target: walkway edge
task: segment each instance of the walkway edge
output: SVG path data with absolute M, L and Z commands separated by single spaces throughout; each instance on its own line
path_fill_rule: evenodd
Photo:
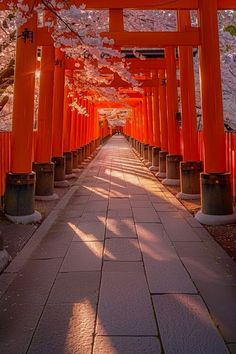
M 67 205 L 80 186 L 79 181 L 85 177 L 87 172 L 87 165 L 86 168 L 77 179 L 74 184 L 51 211 L 42 223 L 34 233 L 30 239 L 19 253 L 4 271 L 4 273 L 12 273 L 17 275 L 20 271 L 26 264 L 37 247 L 42 241 L 47 234 L 50 229 L 57 219 L 61 212 Z M 97 152 L 95 157 L 91 161 L 88 165 L 93 165 L 97 157 L 100 152 L 100 148 Z M 15 277 L 13 277 L 12 280 L 13 281 Z

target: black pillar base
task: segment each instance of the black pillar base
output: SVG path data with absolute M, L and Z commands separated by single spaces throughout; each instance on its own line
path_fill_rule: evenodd
M 52 161 L 55 165 L 54 176 L 54 181 L 58 182 L 66 180 L 65 179 L 65 157 L 63 156 L 59 156 L 61 157 L 54 157 L 53 156 Z
M 18 223 L 27 223 L 36 222 L 41 220 L 41 214 L 34 210 L 35 177 L 35 172 L 25 173 L 20 174 L 10 173 L 7 174 L 6 186 L 5 199 L 5 212 L 7 217 L 12 221 Z
M 151 165 L 152 163 L 152 152 L 153 146 L 149 145 L 148 146 L 148 161 Z
M 166 179 L 164 179 L 162 183 L 165 185 L 172 185 L 176 186 L 180 185 L 180 163 L 182 160 L 182 155 L 175 155 L 169 154 L 171 155 L 167 155 L 166 160 Z
M 202 173 L 201 175 L 202 207 L 202 213 L 210 215 L 225 215 L 232 214 L 233 212 L 232 194 L 231 192 L 230 173 Z
M 147 144 L 143 144 L 142 149 L 142 156 L 144 160 L 144 161 L 148 161 L 148 149 L 149 145 Z
M 177 194 L 177 197 L 181 199 L 195 199 L 199 197 L 200 195 L 200 174 L 203 170 L 203 162 L 201 161 L 187 161 L 185 162 L 181 162 L 180 165 L 180 176 L 181 192 Z
M 151 171 L 156 171 L 158 170 L 159 162 L 159 158 L 160 148 L 158 147 L 153 147 L 152 150 L 152 166 L 150 168 Z
M 159 154 L 159 171 L 156 176 L 157 176 L 161 178 L 165 178 L 166 176 L 166 160 L 168 153 L 167 151 L 160 151 Z
M 36 178 L 35 193 L 36 196 L 53 196 L 54 192 L 54 163 L 40 163 L 34 162 L 33 165 L 33 170 L 36 174 Z
M 73 150 L 72 153 L 72 167 L 73 169 L 77 169 L 78 167 L 78 152 L 77 150 Z
M 65 158 L 65 173 L 66 175 L 70 175 L 72 174 L 73 164 L 73 156 L 72 152 L 64 152 L 63 155 Z
M 82 153 L 82 148 L 81 147 L 77 150 L 78 152 L 78 165 L 80 166 L 82 162 L 83 158 Z

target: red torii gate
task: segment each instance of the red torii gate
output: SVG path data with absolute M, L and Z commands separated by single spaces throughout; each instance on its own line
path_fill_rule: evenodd
M 210 214 L 216 223 L 219 218 L 224 222 L 236 219 L 233 213 L 231 193 L 229 180 L 230 176 L 226 171 L 226 165 L 224 153 L 224 136 L 223 113 L 221 95 L 221 85 L 217 17 L 217 10 L 236 9 L 235 0 L 213 0 L 209 1 L 201 0 L 177 0 L 172 2 L 160 1 L 156 5 L 156 1 L 143 2 L 137 5 L 135 0 L 120 1 L 119 4 L 106 0 L 101 1 L 89 0 L 84 2 L 88 9 L 109 8 L 115 7 L 114 13 L 121 13 L 117 8 L 156 9 L 170 9 L 179 11 L 197 9 L 199 13 L 200 25 L 198 30 L 181 29 L 181 23 L 178 31 L 173 33 L 125 33 L 120 26 L 120 31 L 112 31 L 103 35 L 114 37 L 116 46 L 139 46 L 144 47 L 162 46 L 166 47 L 167 65 L 167 89 L 168 145 L 170 164 L 174 162 L 171 157 L 179 155 L 179 150 L 175 116 L 176 110 L 176 102 L 170 98 L 169 92 L 176 89 L 175 64 L 174 47 L 189 47 L 200 46 L 200 64 L 202 104 L 205 150 L 205 172 L 202 176 L 202 210 L 197 217 L 201 222 L 207 220 Z M 24 186 L 34 185 L 34 177 L 31 171 L 31 162 L 32 158 L 29 153 L 32 149 L 32 142 L 34 79 L 36 50 L 37 44 L 51 46 L 51 41 L 44 31 L 36 28 L 36 16 L 27 21 L 27 28 L 37 34 L 37 41 L 23 43 L 19 36 L 17 40 L 14 98 L 12 160 L 11 172 L 8 176 L 8 187 L 6 195 L 6 212 L 11 216 L 21 217 L 23 215 L 29 216 L 29 220 L 35 217 L 32 203 L 25 204 L 25 196 L 30 201 L 33 197 L 33 189 Z M 62 154 L 63 127 L 62 110 L 64 86 L 64 60 L 58 50 L 56 61 L 58 68 L 54 71 L 53 110 L 53 132 L 54 136 L 52 145 L 55 158 L 60 158 Z M 7 1 L 0 3 L 0 10 L 6 9 Z M 70 1 L 74 4 L 81 5 L 81 1 Z M 54 134 L 58 130 L 59 138 Z M 159 78 L 164 78 L 162 71 Z M 27 51 L 27 61 L 24 59 Z M 16 188 L 21 191 L 16 194 Z M 22 113 L 22 104 L 25 108 Z M 87 125 L 86 132 L 90 129 Z M 20 28 L 19 33 L 24 29 Z M 182 53 L 182 58 L 186 54 Z

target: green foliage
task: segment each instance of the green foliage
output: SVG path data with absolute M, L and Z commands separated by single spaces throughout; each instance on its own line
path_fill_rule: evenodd
M 232 36 L 236 36 L 236 26 L 232 24 L 227 26 L 224 28 L 225 33 L 226 32 L 229 32 Z

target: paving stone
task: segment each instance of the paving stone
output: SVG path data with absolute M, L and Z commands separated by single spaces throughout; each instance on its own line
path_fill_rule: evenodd
M 95 305 L 98 299 L 98 294 L 100 278 L 100 272 L 74 272 L 70 273 L 59 273 L 51 291 L 48 303 L 54 304 L 59 303 L 82 303 L 84 299 L 88 300 Z
M 0 352 L 3 354 L 7 354 L 26 353 L 39 319 L 43 310 L 43 307 L 35 304 L 29 303 L 26 304 L 14 303 L 13 304 L 8 302 L 0 305 Z
M 75 196 L 71 198 L 70 202 L 70 206 L 74 207 L 75 206 L 86 204 L 90 198 L 89 196 Z
M 83 210 L 86 212 L 98 212 L 96 211 L 101 212 L 106 211 L 108 207 L 108 201 L 91 201 L 93 202 L 88 202 L 86 205 L 85 209 Z
M 101 212 L 101 211 L 99 212 L 84 212 L 82 216 L 77 220 L 78 223 L 83 222 L 90 221 L 88 222 L 93 222 L 93 221 L 97 222 L 101 222 L 105 223 L 106 216 L 106 212 L 105 211 Z
M 9 286 L 13 280 L 15 276 L 14 274 L 10 273 L 3 273 L 1 274 L 0 275 L 0 297 L 3 296 L 3 295 L 6 291 Z
M 104 259 L 106 260 L 115 261 L 141 261 L 141 255 L 139 247 L 137 240 L 131 239 L 113 238 L 115 239 L 107 239 L 105 243 Z
M 136 223 L 143 222 L 160 222 L 160 219 L 156 212 L 154 208 L 132 208 L 134 216 L 134 219 Z
M 159 340 L 157 337 L 128 337 L 96 336 L 95 341 L 94 349 L 93 354 L 119 354 L 123 353 L 128 354 L 161 354 L 161 348 Z
M 153 301 L 159 327 L 162 342 L 165 354 L 198 354 L 207 353 L 224 354 L 229 353 L 222 338 L 214 325 L 204 304 L 200 296 L 196 295 L 169 294 L 167 295 L 157 295 L 153 296 Z
M 174 211 L 178 209 L 176 207 L 169 203 L 153 203 L 153 205 L 154 209 L 158 212 L 165 211 Z
M 121 261 L 123 262 L 116 261 L 118 262 L 108 261 L 104 261 L 102 271 L 105 272 L 126 272 L 124 273 L 131 272 L 144 272 L 144 267 L 142 262 L 129 262 Z
M 68 272 L 89 271 L 99 271 L 101 268 L 103 246 L 103 242 L 73 242 L 71 245 L 63 262 L 60 272 Z
M 216 262 L 214 264 L 211 259 L 203 257 L 188 258 L 184 256 L 183 260 L 196 286 L 208 307 L 214 320 L 224 337 L 229 342 L 236 342 L 236 305 L 235 298 L 236 300 L 235 276 L 230 276 L 222 265 Z
M 122 272 L 103 272 L 98 311 L 98 320 L 96 333 L 100 335 L 137 336 L 142 335 L 157 336 L 157 330 L 151 301 L 144 273 L 138 272 L 120 273 Z
M 120 208 L 122 209 L 110 210 L 108 210 L 107 217 L 109 218 L 118 219 L 125 218 L 129 218 L 133 217 L 133 214 L 132 209 L 124 209 Z
M 133 195 L 129 197 L 131 198 L 129 198 L 131 203 L 133 204 L 138 201 L 139 202 L 143 201 L 147 201 L 148 203 L 149 199 L 149 198 L 147 194 L 142 194 L 144 195 Z M 131 205 L 134 206 L 136 205 Z
M 84 205 L 79 205 L 71 206 L 67 209 L 63 210 L 60 216 L 60 221 L 63 221 L 72 218 L 77 218 L 81 216 L 83 214 L 85 207 L 88 204 L 82 204 Z
M 174 249 L 167 238 L 164 228 L 161 224 L 149 223 L 144 223 L 142 224 L 137 224 L 137 232 L 143 257 L 149 288 L 151 293 L 198 293 L 189 275 L 181 262 Z
M 63 259 L 51 259 L 47 260 L 30 260 L 16 277 L 10 285 L 5 294 L 2 298 L 3 303 L 9 304 L 20 303 L 28 303 L 42 305 L 46 302 L 49 292 L 52 286 L 61 265 Z
M 134 222 L 132 218 L 126 218 L 116 219 L 109 218 L 107 219 L 106 230 L 106 238 L 137 238 Z
M 40 321 L 29 350 L 28 354 L 50 354 L 91 353 L 92 349 L 94 327 L 95 325 L 95 315 L 96 311 L 95 304 L 90 303 L 90 301 L 85 298 L 79 303 L 47 305 Z
M 102 241 L 104 240 L 105 228 L 105 224 L 102 222 L 95 221 L 85 222 L 81 221 L 83 222 L 78 222 L 78 223 L 74 228 L 74 234 L 73 241 L 77 242 L 82 241 Z
M 228 256 L 225 251 L 212 240 L 213 241 L 201 242 L 184 242 L 186 241 L 178 242 L 173 242 L 175 248 L 180 257 L 191 257 L 195 258 L 196 256 L 201 257 L 214 257 L 214 259 L 226 257 L 228 257 Z
M 127 198 L 129 194 L 127 188 L 111 188 L 110 193 L 110 197 L 123 198 L 121 197 L 126 198 Z
M 56 233 L 52 233 L 47 235 L 45 239 L 44 239 L 33 253 L 31 257 L 31 259 L 42 259 L 59 258 L 63 258 L 66 254 L 70 244 L 71 241 L 68 237 L 67 239 L 63 237 L 56 237 L 59 235 Z
M 108 192 L 106 195 L 105 193 L 99 194 L 97 192 L 93 192 L 90 197 L 89 199 L 90 203 L 92 201 L 103 201 L 108 199 Z
M 113 198 L 109 200 L 109 205 L 108 209 L 110 210 L 125 209 L 131 209 L 131 207 L 130 202 L 128 198 L 127 199 L 123 198 L 121 199 L 117 198 Z
M 131 206 L 137 208 L 141 207 L 142 208 L 152 208 L 153 206 L 151 202 L 152 201 L 146 200 L 137 200 L 133 199 L 132 201 L 131 199 Z
M 128 187 L 129 195 L 137 195 L 135 194 L 140 195 L 144 195 L 146 194 L 146 190 L 144 188 L 140 187 L 141 188 L 135 187 Z
M 165 229 L 168 235 L 172 241 L 198 241 L 200 240 L 198 236 L 195 231 L 183 217 L 177 212 L 158 212 L 158 214 Z

